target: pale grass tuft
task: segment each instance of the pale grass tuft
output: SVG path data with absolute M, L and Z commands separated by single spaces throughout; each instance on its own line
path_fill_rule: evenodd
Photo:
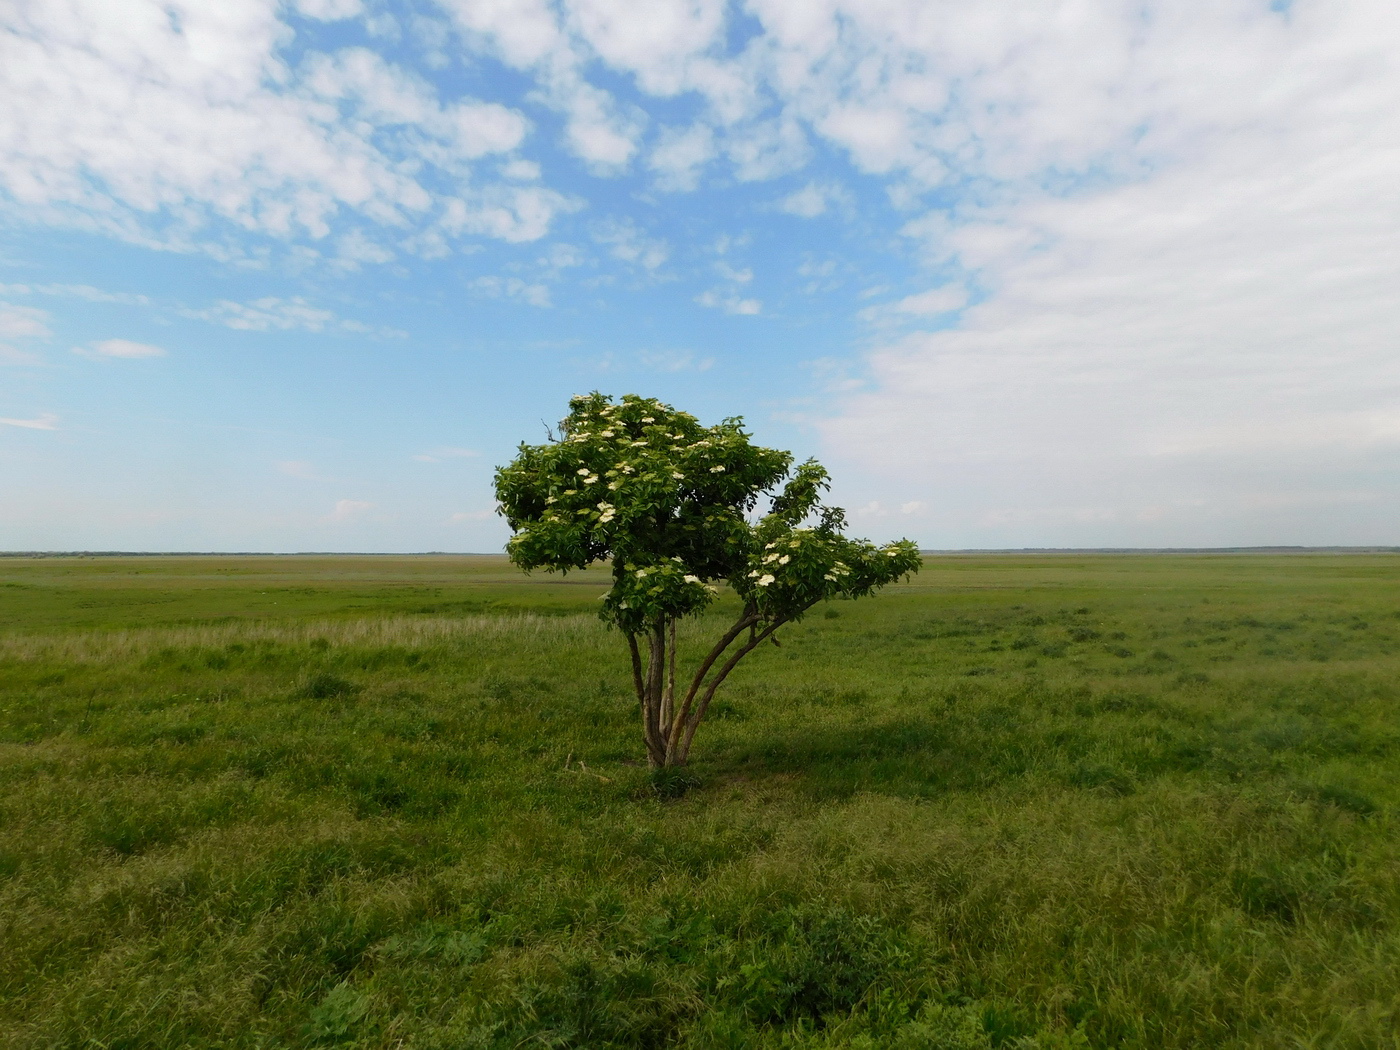
M 552 646 L 602 641 L 609 634 L 606 625 L 591 615 L 549 616 L 521 614 L 497 616 L 437 617 L 385 616 L 371 618 L 289 622 L 271 621 L 247 621 L 198 626 L 38 634 L 13 634 L 0 638 L 0 660 L 29 661 L 50 660 L 80 663 L 111 663 L 166 648 L 185 649 L 218 648 L 237 643 L 271 642 L 288 646 L 307 645 L 319 638 L 336 647 L 392 647 L 419 648 L 478 640 L 487 641 L 507 640 L 526 646 Z

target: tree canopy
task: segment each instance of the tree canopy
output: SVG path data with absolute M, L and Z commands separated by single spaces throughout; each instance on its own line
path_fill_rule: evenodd
M 720 683 L 747 653 L 824 599 L 862 597 L 921 566 L 915 543 L 905 539 L 881 546 L 844 536 L 845 512 L 821 502 L 830 480 L 825 469 L 812 460 L 793 466 L 791 453 L 755 445 L 738 417 L 705 428 L 694 416 L 654 399 L 625 394 L 618 402 L 598 392 L 572 398 L 568 415 L 544 445 L 521 444 L 515 460 L 496 472 L 496 498 L 514 533 L 506 549 L 519 567 L 566 572 L 611 559 L 612 586 L 603 598 L 601 615 L 627 636 L 650 761 L 655 767 L 685 762 L 694 733 Z M 716 600 L 724 582 L 741 601 L 740 616 L 701 663 L 683 698 L 675 697 L 675 621 L 704 609 Z M 638 638 L 646 639 L 649 659 L 643 669 Z

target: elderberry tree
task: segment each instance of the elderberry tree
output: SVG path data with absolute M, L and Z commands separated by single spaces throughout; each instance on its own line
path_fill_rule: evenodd
M 820 501 L 830 482 L 825 468 L 810 460 L 793 468 L 791 453 L 754 445 L 738 417 L 704 428 L 695 417 L 656 400 L 627 394 L 618 402 L 598 392 L 571 399 L 569 414 L 545 445 L 521 444 L 515 461 L 497 470 L 495 486 L 500 507 L 514 533 L 507 546 L 511 560 L 522 568 L 565 572 L 610 559 L 613 585 L 603 598 L 601 616 L 626 636 L 649 762 L 653 769 L 685 764 L 696 731 L 722 682 L 745 656 L 822 600 L 862 597 L 921 567 L 915 543 L 906 539 L 881 546 L 844 536 L 845 512 Z M 739 598 L 739 614 L 677 690 L 676 621 L 700 612 L 716 600 L 721 581 Z

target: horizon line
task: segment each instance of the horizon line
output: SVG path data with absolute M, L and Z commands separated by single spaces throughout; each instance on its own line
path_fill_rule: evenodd
M 1030 547 L 1008 548 L 919 548 L 922 555 L 1108 554 L 1166 554 L 1371 553 L 1400 553 L 1400 545 L 1289 545 L 1275 544 L 1202 547 Z M 206 551 L 36 550 L 0 551 L 0 558 L 38 558 L 197 557 L 506 557 L 504 551 L 304 551 Z

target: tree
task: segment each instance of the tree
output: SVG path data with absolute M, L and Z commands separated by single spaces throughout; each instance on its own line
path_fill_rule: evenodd
M 921 567 L 917 545 L 906 539 L 880 547 L 844 536 L 845 512 L 820 501 L 830 482 L 827 470 L 811 459 L 793 468 L 791 453 L 754 445 L 738 417 L 704 428 L 695 417 L 656 400 L 627 394 L 618 402 L 598 392 L 571 399 L 569 414 L 545 445 L 521 444 L 514 462 L 497 470 L 495 485 L 500 508 L 514 532 L 506 547 L 512 561 L 522 568 L 565 572 L 611 558 L 612 586 L 602 599 L 601 618 L 620 629 L 627 639 L 649 762 L 653 769 L 685 764 L 697 729 L 721 684 L 744 657 L 821 601 L 837 598 L 859 598 Z M 742 606 L 736 619 L 702 659 L 682 692 L 677 692 L 676 621 L 700 612 L 716 599 L 718 581 L 726 581 Z M 769 502 L 765 512 L 755 515 L 764 496 Z

